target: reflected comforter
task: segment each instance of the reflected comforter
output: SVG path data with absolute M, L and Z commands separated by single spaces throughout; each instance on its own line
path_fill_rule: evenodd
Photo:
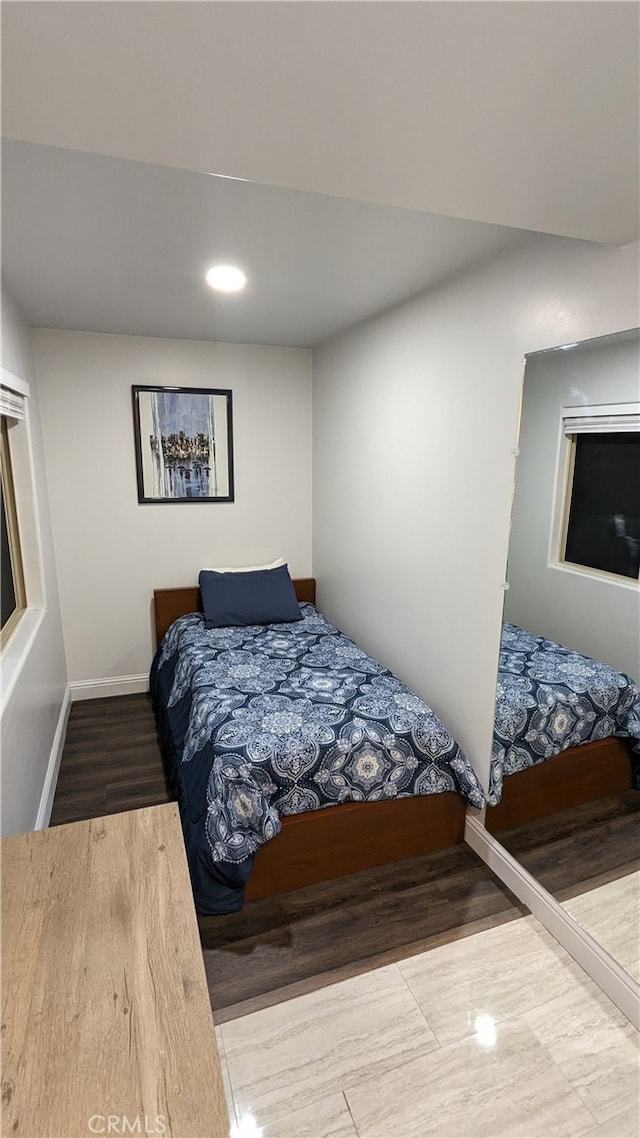
M 504 776 L 546 760 L 568 748 L 611 736 L 630 739 L 634 751 L 640 755 L 640 691 L 632 678 L 610 666 L 506 622 L 503 628 L 498 679 L 489 794 L 488 800 L 492 806 L 500 802 Z

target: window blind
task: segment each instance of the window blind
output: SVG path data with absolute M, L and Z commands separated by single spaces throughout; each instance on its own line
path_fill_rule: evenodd
M 631 432 L 640 431 L 640 403 L 629 403 L 627 404 L 616 404 L 574 407 L 562 407 L 563 432 L 567 437 L 578 434 L 595 433 Z
M 25 418 L 26 399 L 30 396 L 29 384 L 2 367 L 0 381 L 0 415 L 17 420 L 21 420 Z

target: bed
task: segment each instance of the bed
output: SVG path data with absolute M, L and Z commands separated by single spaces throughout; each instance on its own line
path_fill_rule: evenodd
M 494 832 L 633 787 L 640 790 L 640 692 L 633 678 L 613 667 L 507 622 L 502 633 L 488 802 L 486 827 Z
M 466 757 L 432 710 L 385 668 L 342 634 L 315 607 L 315 580 L 309 578 L 293 581 L 302 619 L 291 622 L 207 629 L 199 588 L 155 590 L 156 651 L 150 681 L 160 740 L 179 804 L 196 906 L 201 914 L 234 912 L 251 900 L 463 842 L 466 803 L 483 806 L 483 789 Z

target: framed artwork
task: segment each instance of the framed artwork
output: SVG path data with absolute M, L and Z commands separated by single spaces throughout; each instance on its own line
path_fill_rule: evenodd
M 232 392 L 228 390 L 197 388 L 132 386 L 138 503 L 165 503 L 230 502 L 234 501 L 232 413 Z

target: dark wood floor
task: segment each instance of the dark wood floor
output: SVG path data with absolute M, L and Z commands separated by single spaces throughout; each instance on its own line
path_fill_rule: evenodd
M 468 846 L 460 846 L 245 905 L 243 912 L 222 917 L 202 917 L 199 921 L 206 971 L 217 1022 L 392 961 L 522 915 L 525 910 Z M 80 702 L 72 705 L 50 825 L 54 825 L 165 802 L 171 799 L 158 742 L 150 699 L 146 694 Z
M 146 694 L 76 702 L 72 704 L 50 822 L 51 826 L 172 801 L 158 742 L 150 697 Z
M 588 804 L 572 808 L 510 830 L 500 832 L 497 839 L 559 902 L 640 869 L 640 791 L 627 790 Z

